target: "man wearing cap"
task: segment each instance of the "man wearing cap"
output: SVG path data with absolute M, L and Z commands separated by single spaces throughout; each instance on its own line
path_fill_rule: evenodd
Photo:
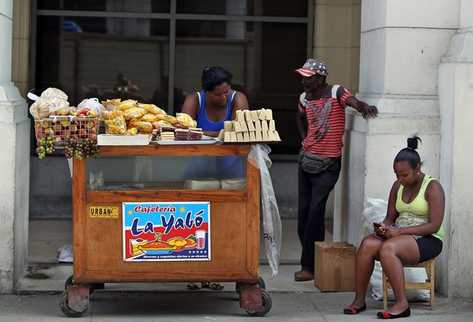
M 298 235 L 302 245 L 301 270 L 295 273 L 295 281 L 307 281 L 313 279 L 314 265 L 314 241 L 324 241 L 325 235 L 325 209 L 328 196 L 338 179 L 341 167 L 341 160 L 345 122 L 345 106 L 350 106 L 360 112 L 365 119 L 376 117 L 378 112 L 376 106 L 371 106 L 357 99 L 345 88 L 339 85 L 330 85 L 325 81 L 328 74 L 327 65 L 319 60 L 309 58 L 296 72 L 302 76 L 302 84 L 305 91 L 299 96 L 297 124 L 299 132 L 303 140 L 299 160 L 299 197 L 298 220 Z

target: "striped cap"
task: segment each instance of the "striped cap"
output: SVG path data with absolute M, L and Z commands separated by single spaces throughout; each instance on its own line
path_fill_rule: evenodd
M 317 74 L 324 76 L 328 76 L 328 71 L 327 66 L 325 63 L 320 60 L 310 58 L 309 57 L 301 68 L 294 70 L 301 75 L 305 77 L 309 77 L 314 75 Z

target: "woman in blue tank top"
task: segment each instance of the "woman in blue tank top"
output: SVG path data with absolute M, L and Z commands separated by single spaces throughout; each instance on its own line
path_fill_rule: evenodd
M 231 89 L 232 74 L 221 67 L 207 67 L 203 69 L 201 81 L 202 90 L 186 97 L 185 101 L 182 107 L 182 112 L 186 113 L 197 120 L 197 126 L 203 129 L 206 135 L 216 137 L 224 125 L 224 121 L 232 120 L 236 114 L 236 110 L 241 110 L 248 109 L 248 101 L 246 96 L 242 93 Z
M 221 67 L 207 67 L 203 69 L 201 81 L 202 90 L 186 97 L 185 101 L 182 107 L 182 112 L 189 114 L 192 118 L 197 120 L 197 127 L 202 128 L 205 135 L 216 137 L 224 126 L 224 122 L 235 118 L 236 110 L 243 110 L 248 109 L 248 101 L 246 96 L 242 93 L 231 89 L 232 74 Z M 243 174 L 243 164 L 240 158 L 236 157 L 222 157 L 217 159 L 215 169 L 219 178 L 230 178 L 241 177 Z M 201 172 L 199 177 L 209 177 L 209 171 L 213 171 L 206 160 L 205 166 L 201 167 L 194 163 L 195 167 Z

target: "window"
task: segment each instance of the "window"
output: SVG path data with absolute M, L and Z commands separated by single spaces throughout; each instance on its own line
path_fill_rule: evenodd
M 33 12 L 36 31 L 31 75 L 34 75 L 31 86 L 39 91 L 51 86 L 59 87 L 68 93 L 71 104 L 77 104 L 85 97 L 111 98 L 116 97 L 126 97 L 154 103 L 172 113 L 179 111 L 186 95 L 198 90 L 200 86 L 200 74 L 204 66 L 223 66 L 234 74 L 234 88 L 246 93 L 253 108 L 272 108 L 284 143 L 273 147 L 274 153 L 292 154 L 298 152 L 299 140 L 295 125 L 295 107 L 298 94 L 301 90 L 299 78 L 294 74 L 294 69 L 301 65 L 312 45 L 311 1 L 302 0 L 290 2 L 279 0 L 139 0 L 135 1 L 113 0 L 37 0 L 37 6 Z

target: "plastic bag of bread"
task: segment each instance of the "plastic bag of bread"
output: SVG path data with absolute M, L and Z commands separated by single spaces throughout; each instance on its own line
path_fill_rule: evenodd
M 166 114 L 166 112 L 162 109 L 153 104 L 148 104 L 140 103 L 139 102 L 138 107 L 143 108 L 149 113 L 154 114 Z
M 129 124 L 130 127 L 136 127 L 140 133 L 152 133 L 153 127 L 152 123 L 143 121 L 131 121 Z
M 104 101 L 101 102 L 101 103 L 104 107 L 105 110 L 110 111 L 111 111 L 115 109 L 120 105 L 121 101 L 121 99 L 117 98 L 119 99 L 108 99 Z
M 120 110 L 124 111 L 132 108 L 137 107 L 137 101 L 129 99 L 124 101 L 123 101 L 118 104 L 117 108 Z
M 157 115 L 149 113 L 147 114 L 145 114 L 141 119 L 142 121 L 149 122 L 154 122 L 159 120 Z
M 65 109 L 69 107 L 69 103 L 63 99 L 57 98 L 41 98 L 41 97 L 33 103 L 30 108 L 30 112 L 35 119 L 39 119 L 46 118 L 50 115 L 57 115 L 55 112 L 59 110 Z
M 126 134 L 129 135 L 137 135 L 138 133 L 138 129 L 135 127 L 127 129 Z
M 104 120 L 105 126 L 105 130 L 107 134 L 117 134 L 121 135 L 126 134 L 127 130 L 126 121 L 124 117 L 122 112 L 118 110 L 113 110 L 115 111 L 105 111 L 101 114 Z
M 46 118 L 49 116 L 49 108 L 47 104 L 41 104 L 41 101 L 37 100 L 39 101 L 37 101 L 31 105 L 30 109 L 30 113 L 33 117 L 33 118 L 37 120 L 41 119 Z
M 55 113 L 57 110 L 61 110 L 62 114 L 66 112 L 65 108 L 69 108 L 68 96 L 62 91 L 56 88 L 48 88 L 42 92 L 40 96 L 38 96 L 30 92 L 27 96 L 32 100 L 35 101 L 30 108 L 30 112 L 35 119 L 39 119 L 46 118 L 50 115 Z
M 176 113 L 176 118 L 181 125 L 186 128 L 192 128 L 197 126 L 197 122 L 193 120 L 191 116 L 186 113 Z
M 160 129 L 163 127 L 172 127 L 172 124 L 163 120 L 159 120 L 161 121 L 157 121 L 152 123 L 153 127 L 154 128 L 159 130 Z
M 50 87 L 51 88 L 48 88 L 42 92 L 40 98 L 45 99 L 50 99 L 55 98 L 65 101 L 69 100 L 68 99 L 68 97 L 66 93 L 59 89 Z
M 124 116 L 126 120 L 136 120 L 141 118 L 146 112 L 146 110 L 142 108 L 136 107 L 131 107 L 133 108 L 126 109 L 124 112 Z
M 163 120 L 173 125 L 177 124 L 178 122 L 177 118 L 173 116 L 169 115 L 164 115 L 166 116 L 163 116 L 162 120 Z

